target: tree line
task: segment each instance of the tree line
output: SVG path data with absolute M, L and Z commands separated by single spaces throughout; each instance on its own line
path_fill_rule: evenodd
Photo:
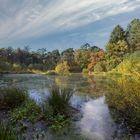
M 78 49 L 69 48 L 61 52 L 60 53 L 57 49 L 50 52 L 47 51 L 46 48 L 42 48 L 37 50 L 38 51 L 30 51 L 30 50 L 29 46 L 25 46 L 22 50 L 21 48 L 13 49 L 12 47 L 4 48 L 0 48 L 0 71 L 18 71 L 35 70 L 46 71 L 51 70 L 55 70 L 59 72 L 81 72 L 81 71 L 89 73 L 92 72 L 105 72 L 109 71 L 113 69 L 118 65 L 127 57 L 131 54 L 135 52 L 140 50 L 140 19 L 134 19 L 127 27 L 126 31 L 119 25 L 116 26 L 113 30 L 107 43 L 105 47 L 105 51 L 97 46 L 92 46 L 88 43 L 87 43 L 83 45 Z

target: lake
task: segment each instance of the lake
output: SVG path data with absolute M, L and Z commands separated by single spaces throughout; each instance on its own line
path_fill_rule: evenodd
M 138 111 L 140 111 L 136 108 L 140 108 L 140 103 L 138 103 L 140 98 L 140 94 L 137 93 L 137 96 L 133 94 L 133 96 L 124 94 L 129 87 L 131 91 L 131 87 L 133 83 L 136 87 L 135 92 L 139 91 L 140 85 L 135 82 L 131 81 L 130 77 L 113 76 L 109 78 L 105 76 L 90 76 L 79 74 L 73 74 L 69 76 L 50 76 L 30 74 L 8 74 L 0 77 L 0 87 L 12 87 L 12 86 L 21 88 L 27 90 L 30 97 L 31 98 L 36 101 L 37 104 L 41 106 L 45 102 L 49 93 L 49 89 L 55 84 L 63 88 L 70 88 L 74 90 L 74 94 L 72 98 L 71 97 L 71 102 L 72 106 L 80 110 L 81 114 L 77 119 L 73 121 L 74 125 L 73 128 L 74 134 L 85 140 L 128 140 L 126 139 L 138 140 L 140 139 L 139 130 L 139 123 L 140 123 Z M 57 139 L 74 139 L 71 135 L 71 131 L 63 135 L 58 138 Z M 128 116 L 132 113 L 128 113 L 126 109 L 126 104 L 128 103 L 130 109 L 134 116 L 137 116 L 133 122 L 130 121 L 132 116 Z M 135 104 L 129 104 L 129 100 L 132 100 Z M 116 84 L 122 87 L 121 88 L 117 88 Z M 55 140 L 56 138 L 53 138 L 53 135 L 51 134 L 51 138 Z M 129 96 L 128 100 L 125 96 Z M 122 94 L 117 94 L 122 92 Z

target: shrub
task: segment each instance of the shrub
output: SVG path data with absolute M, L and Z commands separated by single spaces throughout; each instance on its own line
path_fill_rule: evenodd
M 11 70 L 11 64 L 7 62 L 0 62 L 0 72 L 7 71 Z
M 13 64 L 13 71 L 18 72 L 20 72 L 22 69 L 22 67 L 18 64 Z
M 104 61 L 100 61 L 102 62 L 99 62 L 95 65 L 94 70 L 94 72 L 106 72 L 107 71 L 106 67 L 106 63 Z
M 2 88 L 4 89 L 0 89 L 0 108 L 14 108 L 20 105 L 27 99 L 27 95 L 26 92 L 16 88 Z
M 128 129 L 132 132 L 140 132 L 140 111 L 140 87 L 139 85 L 140 79 L 131 78 L 126 77 L 122 77 L 118 79 L 113 81 L 112 79 L 108 86 L 108 92 L 106 95 L 106 101 L 111 110 L 111 111 L 113 115 L 114 113 L 113 118 L 115 118 L 115 121 L 127 126 Z
M 124 59 L 124 61 L 117 66 L 115 70 L 116 72 L 123 73 L 135 74 L 139 76 L 140 76 L 140 60 L 139 62 L 140 58 L 140 51 L 138 51 L 136 52 Z
M 55 69 L 58 74 L 68 74 L 70 69 L 70 68 L 67 63 L 68 62 L 64 62 L 59 64 L 58 64 Z
M 82 71 L 82 73 L 88 73 L 89 72 L 87 68 L 86 70 L 85 67 Z

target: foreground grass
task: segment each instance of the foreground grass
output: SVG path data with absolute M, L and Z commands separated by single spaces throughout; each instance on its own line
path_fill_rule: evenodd
M 1 122 L 0 125 L 0 140 L 18 140 L 18 138 L 17 131 L 10 125 L 9 124 L 5 124 Z
M 11 109 L 17 107 L 22 104 L 26 99 L 27 101 L 27 96 L 26 91 L 23 91 L 19 89 L 15 88 L 1 88 L 0 91 L 0 109 L 4 108 L 5 109 Z

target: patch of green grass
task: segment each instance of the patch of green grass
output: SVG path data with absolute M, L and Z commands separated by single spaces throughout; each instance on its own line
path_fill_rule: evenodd
M 3 108 L 14 108 L 20 105 L 27 99 L 27 95 L 25 91 L 15 88 L 1 88 L 0 91 L 0 106 L 1 110 Z
M 40 107 L 33 101 L 29 99 L 29 100 L 25 102 L 25 103 L 11 111 L 10 116 L 11 117 L 11 121 L 14 123 L 16 123 L 20 121 L 21 122 L 27 120 L 25 121 L 35 122 L 38 117 L 42 114 Z

